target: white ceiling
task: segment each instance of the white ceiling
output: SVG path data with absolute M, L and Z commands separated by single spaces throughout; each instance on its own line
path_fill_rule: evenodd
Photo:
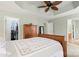
M 26 1 L 17 1 L 19 2 L 14 2 L 23 9 L 26 10 L 28 10 L 36 14 L 37 15 L 38 15 L 47 19 L 49 19 L 50 15 L 52 17 L 55 15 L 68 11 L 72 9 L 73 9 L 72 1 L 68 1 L 66 2 L 67 1 L 62 2 L 59 6 L 58 4 L 59 11 L 55 11 L 50 9 L 46 14 L 44 10 L 46 9 L 44 8 L 38 8 L 38 6 L 45 5 L 43 1 L 30 1 L 32 2 Z
M 28 13 L 29 14 L 35 16 L 35 17 L 38 16 L 44 19 L 49 19 L 50 17 L 54 17 L 54 15 L 56 15 L 70 10 L 74 8 L 73 5 L 72 1 L 66 1 L 62 2 L 59 6 L 58 5 L 59 11 L 54 11 L 50 9 L 46 14 L 44 11 L 46 9 L 42 8 L 37 8 L 38 6 L 43 5 L 44 5 L 44 2 L 40 1 L 15 1 L 17 2 L 11 1 L 6 1 L 8 2 L 4 1 L 6 2 L 0 1 L 0 11 L 4 11 L 2 12 L 6 11 L 5 12 L 15 13 L 23 15 L 26 15 L 26 17 Z
M 53 11 L 51 10 L 46 13 L 43 11 L 46 9 L 42 8 L 38 8 L 38 6 L 43 5 L 44 5 L 44 3 L 40 1 L 30 1 L 32 2 L 26 1 L 22 1 L 24 2 L 14 2 L 22 8 L 22 9 L 27 10 L 37 15 L 42 17 L 49 18 L 49 16 L 54 15 Z M 50 11 L 51 11 L 51 12 L 50 13 Z

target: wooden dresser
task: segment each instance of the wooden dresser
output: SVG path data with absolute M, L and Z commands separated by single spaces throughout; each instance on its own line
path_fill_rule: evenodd
M 28 24 L 24 24 L 23 27 L 23 36 L 24 40 L 26 38 L 36 37 L 37 35 L 37 26 L 36 25 Z

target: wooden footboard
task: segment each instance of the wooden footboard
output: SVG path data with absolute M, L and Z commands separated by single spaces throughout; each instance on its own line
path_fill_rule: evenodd
M 45 34 L 40 34 L 37 36 L 42 37 L 49 38 L 60 42 L 63 48 L 64 56 L 65 57 L 67 57 L 67 45 L 65 39 L 64 41 L 64 36 L 59 35 L 55 35 Z

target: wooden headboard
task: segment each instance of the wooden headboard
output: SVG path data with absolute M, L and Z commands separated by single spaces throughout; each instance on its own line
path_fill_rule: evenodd
M 64 41 L 64 36 L 59 35 L 55 35 L 45 34 L 40 34 L 37 36 L 42 37 L 49 38 L 60 42 L 63 48 L 64 56 L 65 57 L 67 57 L 67 45 L 65 39 Z

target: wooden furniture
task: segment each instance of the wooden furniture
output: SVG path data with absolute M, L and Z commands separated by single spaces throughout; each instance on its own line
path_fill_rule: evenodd
M 56 35 L 44 34 L 40 34 L 37 36 L 42 37 L 49 38 L 60 42 L 63 48 L 64 56 L 65 58 L 67 55 L 67 42 L 64 41 L 64 36 Z
M 24 40 L 26 38 L 36 37 L 37 35 L 37 26 L 36 25 L 28 24 L 24 24 L 23 27 L 23 36 Z

